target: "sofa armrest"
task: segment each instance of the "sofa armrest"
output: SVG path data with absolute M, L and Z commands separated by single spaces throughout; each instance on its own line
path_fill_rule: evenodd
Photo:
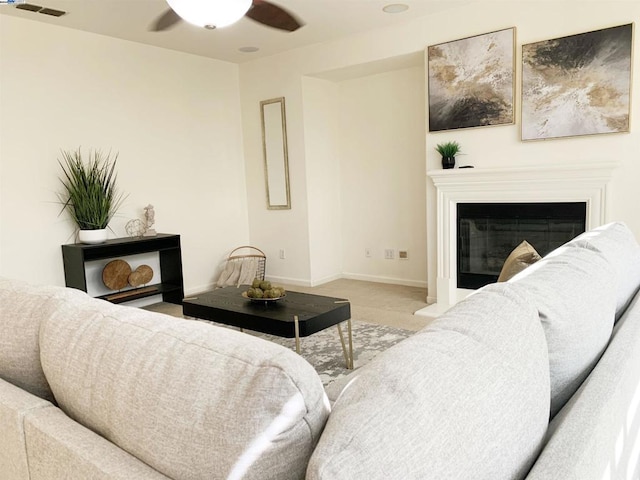
M 114 480 L 168 480 L 168 478 L 107 440 L 69 418 L 59 408 L 52 406 L 34 413 L 25 420 L 26 441 L 30 471 L 30 480 L 62 480 L 71 479 Z
M 618 321 L 609 344 L 597 365 L 578 390 L 550 423 L 545 446 L 526 480 L 545 480 L 552 478 L 567 480 L 587 480 L 639 478 L 640 472 L 640 373 L 640 295 L 636 295 L 626 312 Z
M 0 433 L 0 472 L 2 472 L 2 478 L 6 480 L 29 479 L 29 473 L 24 428 L 25 418 L 35 411 L 52 407 L 51 403 L 20 388 L 0 378 Z

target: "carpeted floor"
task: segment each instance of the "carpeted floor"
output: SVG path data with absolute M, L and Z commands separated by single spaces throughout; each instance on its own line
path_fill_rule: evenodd
M 425 317 L 412 315 L 414 312 L 427 306 L 426 300 L 427 294 L 426 288 L 387 284 L 345 279 L 340 279 L 315 287 L 284 286 L 289 290 L 350 299 L 352 319 L 409 330 L 417 331 L 423 328 L 429 322 Z
M 350 299 L 351 306 L 354 354 L 354 365 L 356 369 L 367 363 L 378 354 L 425 326 L 428 321 L 425 317 L 416 316 L 412 313 L 426 306 L 426 289 L 419 288 L 342 279 L 316 287 L 302 287 L 282 285 L 289 290 Z M 325 385 L 348 374 L 337 329 L 333 327 L 301 339 L 301 354 L 317 371 Z M 149 306 L 144 308 L 176 316 L 182 316 L 181 306 L 163 303 Z M 295 350 L 295 340 L 251 332 L 251 334 L 262 337 Z M 346 338 L 346 324 L 343 324 L 343 331 Z

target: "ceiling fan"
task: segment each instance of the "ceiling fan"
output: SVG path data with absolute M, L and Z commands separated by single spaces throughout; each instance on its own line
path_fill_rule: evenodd
M 210 29 L 220 28 L 231 24 L 245 16 L 261 24 L 277 29 L 293 32 L 304 25 L 300 20 L 283 8 L 266 0 L 211 0 L 203 2 L 202 0 L 166 0 L 170 8 L 157 18 L 150 27 L 150 31 L 160 31 L 167 30 L 183 20 L 198 26 Z

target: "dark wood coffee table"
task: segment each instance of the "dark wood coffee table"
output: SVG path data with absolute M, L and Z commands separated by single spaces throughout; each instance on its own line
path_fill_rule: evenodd
M 308 336 L 335 325 L 338 330 L 347 367 L 353 370 L 353 348 L 349 301 L 345 299 L 288 291 L 284 297 L 276 301 L 253 301 L 242 296 L 249 286 L 221 288 L 183 299 L 183 315 L 203 319 L 236 327 L 287 338 L 295 338 L 296 351 L 300 354 L 300 337 Z M 348 350 L 340 324 L 346 322 L 348 330 Z

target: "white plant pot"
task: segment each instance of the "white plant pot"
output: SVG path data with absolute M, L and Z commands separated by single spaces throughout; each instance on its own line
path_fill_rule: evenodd
M 108 236 L 107 229 L 99 229 L 95 230 L 78 230 L 78 239 L 80 243 L 89 244 L 99 244 L 103 243 L 107 240 Z

